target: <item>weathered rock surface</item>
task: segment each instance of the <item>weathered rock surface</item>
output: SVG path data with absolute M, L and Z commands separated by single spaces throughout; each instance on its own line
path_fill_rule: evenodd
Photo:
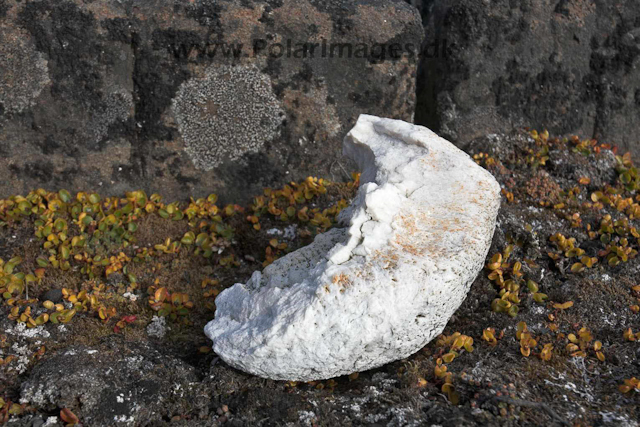
M 252 276 L 248 283 L 236 285 L 217 296 L 215 319 L 205 327 L 206 334 L 212 339 L 215 352 L 230 365 L 263 377 L 304 381 L 328 378 L 372 368 L 409 356 L 442 332 L 449 319 L 462 302 L 482 265 L 490 245 L 500 201 L 500 188 L 494 178 L 464 153 L 426 128 L 399 121 L 363 115 L 344 140 L 344 153 L 358 163 L 362 172 L 360 188 L 353 204 L 341 214 L 345 228 L 336 228 L 318 236 L 312 244 L 289 254 Z
M 315 173 L 337 179 L 345 172 L 339 163 L 341 138 L 362 112 L 409 120 L 413 118 L 418 47 L 424 37 L 418 13 L 401 0 L 347 1 L 288 0 L 268 1 L 222 0 L 171 1 L 135 0 L 96 2 L 46 0 L 30 2 L 1 0 L 0 13 L 0 197 L 40 187 L 98 191 L 116 194 L 139 187 L 175 199 L 218 192 L 237 201 L 261 191 L 263 187 Z M 313 54 L 300 48 L 301 43 L 317 43 Z M 331 49 L 331 44 L 344 44 Z
M 189 401 L 193 405 L 190 410 L 198 407 L 197 378 L 194 368 L 167 354 L 161 354 L 148 343 L 127 342 L 119 336 L 112 336 L 96 347 L 80 346 L 69 346 L 36 366 L 21 387 L 21 402 L 36 406 L 55 414 L 61 408 L 67 408 L 73 412 L 83 414 L 86 425 L 144 425 L 160 421 L 176 412 L 187 410 L 179 401 Z M 205 407 L 207 402 L 199 402 Z
M 502 0 L 491 2 L 491 8 L 476 0 L 443 1 L 431 0 L 423 3 L 426 26 L 426 43 L 418 85 L 418 106 L 416 112 L 416 122 L 427 126 L 460 146 L 487 133 L 507 132 L 518 126 L 545 129 L 556 134 L 574 133 L 584 137 L 592 137 L 638 154 L 640 150 L 637 135 L 640 128 L 640 69 L 640 1 L 626 0 L 613 2 L 597 0 Z

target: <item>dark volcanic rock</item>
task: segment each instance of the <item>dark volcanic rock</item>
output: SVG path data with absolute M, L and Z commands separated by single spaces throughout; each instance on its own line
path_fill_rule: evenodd
M 0 3 L 0 124 L 0 197 L 41 187 L 103 192 L 114 194 L 137 188 L 178 199 L 218 192 L 223 196 L 246 197 L 273 183 L 315 174 L 337 179 L 345 172 L 339 163 L 341 139 L 362 112 L 412 121 L 415 101 L 416 54 L 423 37 L 419 14 L 402 0 L 270 1 L 225 0 L 220 2 L 183 0 L 168 2 L 154 0 L 93 2 L 44 0 L 35 2 L 4 0 Z
M 44 301 L 51 301 L 55 303 L 58 303 L 62 301 L 63 295 L 62 290 L 60 289 L 51 289 L 44 293 L 40 298 Z
M 424 10 L 426 25 L 426 47 L 418 84 L 418 103 L 416 121 L 433 129 L 462 145 L 483 134 L 508 131 L 515 126 L 546 128 L 555 134 L 575 133 L 584 137 L 591 137 L 640 153 L 636 135 L 640 127 L 640 73 L 638 69 L 640 49 L 640 3 L 634 0 L 610 2 L 603 0 L 501 0 L 492 2 L 490 7 L 477 0 L 439 1 L 427 2 Z
M 21 400 L 53 412 L 62 408 L 67 408 L 77 415 L 82 417 L 86 425 L 144 425 L 170 418 L 175 414 L 198 408 L 198 402 L 206 408 L 206 401 L 200 402 L 197 398 L 198 393 L 197 378 L 194 368 L 168 355 L 159 353 L 147 343 L 136 343 L 128 342 L 118 336 L 110 336 L 98 347 L 72 346 L 37 364 L 21 388 Z M 191 408 L 184 407 L 184 402 L 190 402 Z

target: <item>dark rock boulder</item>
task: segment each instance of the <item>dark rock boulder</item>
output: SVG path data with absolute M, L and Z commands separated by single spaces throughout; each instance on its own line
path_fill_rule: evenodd
M 135 343 L 126 341 L 119 336 L 111 336 L 98 346 L 90 347 L 80 345 L 70 346 L 37 364 L 21 387 L 21 401 L 44 408 L 52 413 L 57 413 L 60 409 L 67 408 L 89 425 L 146 425 L 168 419 L 177 414 L 189 411 L 207 411 L 208 399 L 201 400 L 198 396 L 203 394 L 193 367 L 169 355 L 160 353 L 145 342 Z M 190 408 L 184 406 L 187 401 Z
M 60 188 L 118 194 L 138 187 L 176 199 L 215 193 L 240 199 L 276 182 L 313 174 L 339 179 L 348 165 L 341 165 L 340 141 L 361 113 L 413 120 L 417 55 L 423 35 L 418 12 L 401 0 L 318 1 L 314 0 L 132 1 L 83 2 L 46 0 L 29 2 L 2 0 L 0 10 L 0 197 L 26 191 L 35 187 Z
M 462 145 L 483 134 L 506 131 L 518 126 L 545 128 L 556 134 L 573 133 L 586 137 L 591 137 L 640 153 L 637 135 L 640 128 L 640 57 L 640 3 L 634 0 L 610 2 L 603 0 L 501 0 L 489 3 L 474 0 L 436 1 L 425 2 L 426 43 L 418 85 L 418 104 L 415 121 L 426 125 Z

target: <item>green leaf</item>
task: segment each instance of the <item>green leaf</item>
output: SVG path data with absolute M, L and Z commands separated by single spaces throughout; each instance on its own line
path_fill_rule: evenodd
M 196 246 L 202 246 L 209 242 L 209 238 L 208 234 L 204 233 L 200 233 L 196 238 L 195 242 L 196 244 Z
M 69 192 L 66 190 L 63 189 L 58 192 L 58 196 L 59 195 L 61 201 L 62 201 L 65 203 L 69 203 L 70 199 L 71 201 L 71 196 Z
M 10 274 L 12 274 L 13 270 L 14 270 L 15 266 L 14 264 L 9 262 L 10 263 L 5 264 L 4 269 L 5 273 Z
M 61 246 L 60 251 L 62 258 L 66 260 L 70 257 L 70 249 L 65 245 L 63 246 Z
M 50 315 L 49 321 L 54 324 L 58 324 L 59 323 L 58 318 L 60 316 L 60 312 L 55 312 Z
M 195 234 L 192 232 L 187 232 L 181 240 L 181 244 L 182 243 L 186 245 L 191 245 L 194 243 L 195 239 Z

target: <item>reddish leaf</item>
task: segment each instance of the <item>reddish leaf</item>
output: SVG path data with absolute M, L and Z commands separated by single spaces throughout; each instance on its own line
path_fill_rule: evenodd
M 63 408 L 60 412 L 60 417 L 63 421 L 69 425 L 74 425 L 78 423 L 79 421 L 78 417 L 72 412 L 67 408 Z

